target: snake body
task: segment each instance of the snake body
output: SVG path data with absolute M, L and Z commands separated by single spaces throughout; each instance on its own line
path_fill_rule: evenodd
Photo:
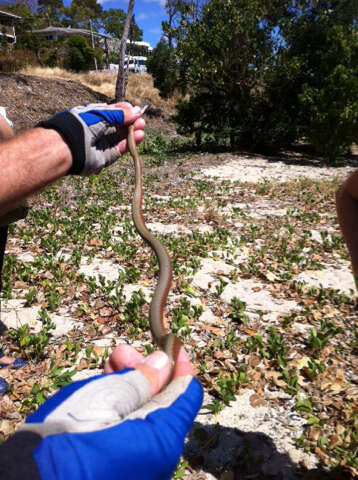
M 181 341 L 168 328 L 164 315 L 164 308 L 170 288 L 172 280 L 172 269 L 170 259 L 166 250 L 162 244 L 146 227 L 142 212 L 142 200 L 143 196 L 142 179 L 142 163 L 136 148 L 134 136 L 134 128 L 132 124 L 128 130 L 128 148 L 133 160 L 135 168 L 135 189 L 132 201 L 132 216 L 135 227 L 137 231 L 142 238 L 151 248 L 155 254 L 159 264 L 159 277 L 153 295 L 150 307 L 149 319 L 152 336 L 154 341 L 169 357 L 174 367 L 181 345 Z

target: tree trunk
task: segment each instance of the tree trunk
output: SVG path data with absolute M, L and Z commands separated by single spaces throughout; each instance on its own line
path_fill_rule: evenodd
M 125 58 L 127 42 L 134 4 L 134 0 L 129 0 L 127 16 L 121 40 L 120 47 L 118 73 L 116 85 L 115 95 L 115 99 L 117 102 L 125 100 L 125 97 L 128 80 L 128 69 L 125 65 Z

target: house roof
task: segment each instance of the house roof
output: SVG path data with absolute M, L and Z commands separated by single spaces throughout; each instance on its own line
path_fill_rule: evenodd
M 15 19 L 19 19 L 23 18 L 19 16 L 5 11 L 0 10 L 0 18 L 1 16 L 3 17 L 7 17 Z
M 58 33 L 68 35 L 72 35 L 77 34 L 91 36 L 93 33 L 93 36 L 97 37 L 106 38 L 110 38 L 109 36 L 96 32 L 91 32 L 90 30 L 73 28 L 69 27 L 58 27 L 50 26 L 43 29 L 35 30 L 32 31 L 32 33 L 39 34 Z

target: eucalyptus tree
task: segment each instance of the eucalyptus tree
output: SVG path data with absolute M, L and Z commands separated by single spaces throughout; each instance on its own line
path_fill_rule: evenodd
M 282 3 L 275 0 L 252 0 L 248 2 L 244 0 L 210 0 L 202 8 L 197 20 L 193 22 L 187 17 L 182 18 L 182 35 L 178 38 L 177 55 L 180 66 L 180 86 L 190 94 L 190 98 L 179 105 L 177 119 L 184 133 L 195 133 L 198 143 L 204 133 L 215 137 L 229 140 L 231 144 L 240 140 L 242 126 L 245 122 L 251 105 L 251 95 L 260 88 L 262 76 L 272 61 L 273 51 L 273 30 L 276 19 L 274 15 Z

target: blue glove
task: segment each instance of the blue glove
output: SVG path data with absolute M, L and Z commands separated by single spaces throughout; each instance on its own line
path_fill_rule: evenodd
M 184 447 L 184 440 L 202 403 L 202 388 L 198 380 L 190 375 L 175 378 L 163 391 L 152 398 L 148 381 L 140 371 L 128 369 L 111 374 L 102 375 L 86 380 L 72 383 L 45 402 L 36 412 L 29 416 L 24 426 L 0 448 L 0 477 L 5 479 L 20 478 L 20 474 L 16 475 L 17 469 L 26 469 L 25 478 L 48 480 L 87 480 L 103 478 L 107 480 L 166 480 L 171 478 Z M 20 456 L 25 454 L 32 458 L 26 460 Z M 10 450 L 5 447 L 10 443 Z M 12 468 L 8 468 L 13 461 Z M 6 477 L 1 475 L 6 472 Z
M 70 148 L 72 155 L 72 167 L 68 174 L 87 175 L 97 173 L 103 168 L 111 164 L 120 157 L 120 152 L 117 145 L 119 140 L 114 127 L 119 126 L 124 124 L 124 114 L 123 109 L 112 105 L 102 104 L 90 104 L 85 106 L 78 106 L 63 112 L 57 114 L 48 120 L 40 122 L 38 126 L 46 128 L 54 129 L 60 133 Z M 136 113 L 140 112 L 139 106 L 137 108 Z

